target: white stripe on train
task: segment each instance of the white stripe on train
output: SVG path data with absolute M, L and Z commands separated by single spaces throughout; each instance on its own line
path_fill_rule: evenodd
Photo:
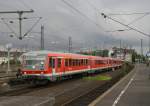
M 104 69 L 118 67 L 122 65 L 116 65 L 112 66 L 105 67 L 97 68 L 93 68 L 80 70 L 71 71 L 65 72 L 59 72 L 51 74 L 42 74 L 42 71 L 41 74 L 25 74 L 25 71 L 24 73 L 25 77 L 26 75 L 33 76 L 31 75 L 38 76 L 47 76 L 45 77 L 52 76 L 56 76 L 65 75 L 79 73 L 86 72 L 92 70 L 99 70 Z

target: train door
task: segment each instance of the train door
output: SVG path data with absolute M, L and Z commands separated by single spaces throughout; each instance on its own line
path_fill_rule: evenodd
M 59 74 L 61 74 L 62 70 L 61 71 L 62 63 L 62 58 L 56 58 L 56 66 L 57 64 L 56 72 Z
M 55 75 L 56 71 L 56 57 L 50 57 L 49 62 L 49 66 L 51 67 L 52 75 L 52 76 Z
M 52 75 L 56 75 L 61 73 L 62 72 L 61 67 L 62 69 L 62 58 L 54 57 L 50 57 L 50 66 L 52 71 Z

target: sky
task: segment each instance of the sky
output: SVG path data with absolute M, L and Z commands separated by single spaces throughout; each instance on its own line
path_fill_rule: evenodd
M 13 47 L 24 48 L 31 48 L 38 49 L 40 46 L 40 29 L 41 25 L 44 25 L 45 43 L 45 48 L 51 50 L 68 50 L 68 37 L 71 36 L 72 38 L 72 45 L 74 50 L 77 50 L 89 48 L 99 48 L 101 49 L 106 48 L 110 48 L 114 46 L 119 46 L 120 39 L 122 42 L 122 46 L 127 46 L 127 47 L 131 46 L 140 52 L 140 39 L 143 39 L 144 54 L 148 49 L 148 37 L 145 36 L 135 31 L 131 30 L 121 32 L 113 31 L 115 30 L 124 29 L 128 29 L 127 28 L 109 19 L 104 19 L 101 15 L 102 12 L 113 18 L 125 24 L 128 24 L 134 20 L 138 18 L 143 16 L 145 14 L 121 15 L 110 15 L 113 14 L 120 14 L 141 13 L 150 12 L 150 6 L 149 8 L 150 0 L 0 0 L 0 11 L 7 11 L 28 10 L 33 9 L 35 13 L 29 13 L 23 14 L 23 17 L 28 17 L 29 19 L 23 20 L 22 26 L 23 34 L 27 32 L 38 19 L 39 17 L 43 17 L 24 40 L 19 40 L 15 37 L 11 38 L 10 35 L 14 34 L 7 32 L 11 32 L 10 28 L 15 32 L 17 37 L 19 34 L 19 27 L 17 17 L 18 19 L 18 14 L 0 14 L 0 45 L 5 45 L 8 43 L 12 43 Z M 139 30 L 147 34 L 150 34 L 150 26 L 149 21 L 150 15 L 148 14 L 142 18 L 134 23 L 130 24 L 130 26 Z M 9 25 L 9 29 L 7 25 Z

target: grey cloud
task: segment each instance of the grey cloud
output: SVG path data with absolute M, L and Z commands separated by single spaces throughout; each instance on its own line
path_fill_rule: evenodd
M 130 44 L 135 45 L 139 45 L 139 39 L 143 38 L 146 42 L 148 37 L 144 37 L 137 33 L 133 31 L 118 33 L 117 37 L 113 34 L 107 33 L 104 31 L 109 30 L 121 29 L 126 28 L 112 21 L 103 19 L 97 12 L 115 13 L 142 12 L 146 12 L 150 10 L 149 4 L 150 2 L 149 0 L 88 0 L 89 2 L 85 0 L 65 0 L 70 3 L 76 8 L 88 17 L 85 17 L 81 15 L 69 7 L 60 0 L 4 0 L 0 0 L 0 9 L 1 11 L 8 10 L 17 10 L 19 9 L 24 10 L 32 8 L 36 11 L 32 14 L 25 14 L 24 16 L 32 17 L 33 16 L 42 16 L 43 18 L 39 24 L 37 25 L 33 31 L 39 31 L 40 29 L 40 25 L 44 23 L 45 29 L 45 36 L 46 48 L 49 49 L 55 50 L 62 49 L 67 49 L 68 40 L 68 36 L 71 36 L 73 40 L 73 46 L 79 48 L 86 45 L 93 47 L 97 45 L 98 45 L 102 46 L 104 41 L 108 43 L 105 44 L 109 46 L 116 45 L 118 46 L 117 40 L 121 39 Z M 0 34 L 0 44 L 5 44 L 9 42 L 11 42 L 16 46 L 18 47 L 26 45 L 29 47 L 33 47 L 37 48 L 40 46 L 39 43 L 40 39 L 39 35 L 33 34 L 29 34 L 31 35 L 35 35 L 36 40 L 30 39 L 30 41 L 28 40 L 18 41 L 17 39 L 13 38 L 9 38 L 8 34 Z M 133 27 L 135 27 L 145 32 L 149 33 L 149 29 L 150 27 L 147 23 L 149 22 L 149 17 L 147 17 L 134 24 Z M 138 16 L 112 16 L 122 22 L 128 23 L 133 19 L 137 17 Z M 24 21 L 23 31 L 25 32 L 33 23 L 33 21 Z M 0 17 L 17 17 L 17 15 L 0 15 Z M 4 29 L 4 25 L 1 24 L 1 29 L 0 31 L 10 31 L 5 27 Z M 58 41 L 60 42 L 56 45 L 52 45 L 49 43 L 54 41 Z M 18 25 L 17 23 L 14 27 L 15 31 L 18 31 Z M 96 23 L 103 27 L 98 27 L 94 24 Z M 148 44 L 144 42 L 145 47 Z M 95 6 L 98 10 L 98 11 L 94 9 Z M 89 21 L 92 20 L 93 22 Z

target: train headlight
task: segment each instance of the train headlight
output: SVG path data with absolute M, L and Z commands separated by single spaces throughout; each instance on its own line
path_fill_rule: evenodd
M 26 72 L 23 73 L 26 74 Z

